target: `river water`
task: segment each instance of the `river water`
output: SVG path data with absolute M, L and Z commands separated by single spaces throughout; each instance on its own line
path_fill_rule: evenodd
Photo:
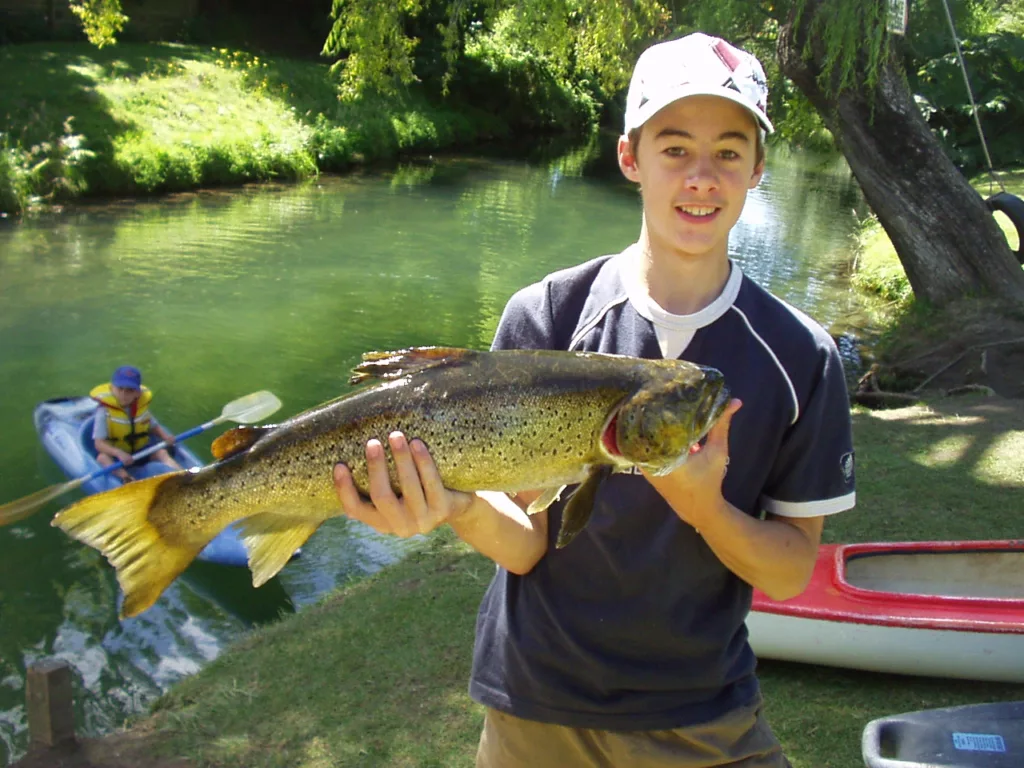
M 283 400 L 282 419 L 345 392 L 348 372 L 363 351 L 429 344 L 487 348 L 505 301 L 516 289 L 559 268 L 626 247 L 639 232 L 640 196 L 618 175 L 612 160 L 585 149 L 549 160 L 437 159 L 296 186 L 260 187 L 94 205 L 0 228 L 0 503 L 65 479 L 35 438 L 31 412 L 39 400 L 86 393 L 124 362 L 138 365 L 155 394 L 154 411 L 165 425 L 178 432 L 217 416 L 225 403 L 249 392 L 268 388 Z M 401 546 L 341 518 L 327 523 L 305 546 L 303 555 L 263 588 L 252 590 L 247 571 L 203 564 L 191 567 L 150 610 L 133 619 L 118 621 L 119 590 L 112 571 L 100 556 L 47 524 L 68 496 L 21 523 L 0 529 L 0 765 L 14 759 L 26 749 L 25 670 L 34 659 L 58 656 L 73 665 L 78 733 L 95 735 L 115 727 L 175 681 L 199 669 L 251 626 L 306 606 L 348 580 L 375 571 L 401 554 Z M 845 281 L 857 212 L 864 202 L 842 159 L 775 150 L 761 185 L 751 194 L 730 246 L 745 272 L 837 333 L 864 328 L 862 308 Z M 189 444 L 206 461 L 217 428 Z

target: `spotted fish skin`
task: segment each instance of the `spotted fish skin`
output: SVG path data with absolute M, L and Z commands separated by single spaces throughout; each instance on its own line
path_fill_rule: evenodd
M 332 467 L 341 461 L 350 468 L 355 486 L 365 494 L 369 488 L 364 445 L 398 430 L 427 444 L 446 488 L 459 491 L 556 489 L 585 481 L 594 471 L 621 470 L 636 465 L 660 473 L 678 465 L 723 411 L 729 395 L 719 371 L 676 360 L 650 360 L 596 353 L 519 350 L 485 352 L 439 347 L 368 353 L 353 374 L 353 382 L 375 380 L 375 384 L 300 414 L 277 426 L 231 430 L 216 440 L 212 448 L 219 461 L 200 470 L 159 476 L 84 499 L 59 513 L 53 524 L 104 553 L 115 567 L 126 595 L 124 615 L 146 609 L 214 536 L 230 524 L 241 521 L 256 585 L 272 577 L 325 519 L 341 514 L 332 479 Z M 395 467 L 388 457 L 392 488 L 399 490 Z

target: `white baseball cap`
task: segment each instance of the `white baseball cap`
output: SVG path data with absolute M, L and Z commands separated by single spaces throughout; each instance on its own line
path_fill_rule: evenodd
M 698 95 L 713 95 L 729 99 L 749 110 L 766 132 L 771 133 L 774 129 L 766 114 L 768 90 L 766 76 L 757 58 L 719 38 L 700 33 L 694 33 L 684 37 L 650 46 L 641 54 L 634 69 L 627 96 L 625 116 L 625 133 L 640 127 L 657 112 L 680 98 Z

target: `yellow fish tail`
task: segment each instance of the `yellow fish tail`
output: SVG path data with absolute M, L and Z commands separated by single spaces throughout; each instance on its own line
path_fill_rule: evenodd
M 194 539 L 172 541 L 150 522 L 149 513 L 162 485 L 168 482 L 177 482 L 177 472 L 128 483 L 117 489 L 85 498 L 59 512 L 51 523 L 72 537 L 100 551 L 115 569 L 118 581 L 125 596 L 121 609 L 121 617 L 134 616 L 150 607 L 175 578 L 182 573 L 208 542 Z

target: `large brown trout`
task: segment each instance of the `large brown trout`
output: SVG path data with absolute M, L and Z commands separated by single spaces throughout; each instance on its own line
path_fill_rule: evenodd
M 581 484 L 567 502 L 557 546 L 564 546 L 586 524 L 598 482 L 610 472 L 635 466 L 663 475 L 681 464 L 722 413 L 729 397 L 720 371 L 677 360 L 652 360 L 605 354 L 523 350 L 489 352 L 432 347 L 365 354 L 351 381 L 378 379 L 378 383 L 300 414 L 279 425 L 231 429 L 213 442 L 214 465 L 141 480 L 82 500 L 56 514 L 52 524 L 103 553 L 115 568 L 125 596 L 121 615 L 132 616 L 150 607 L 164 590 L 223 528 L 239 521 L 255 587 L 276 574 L 325 519 L 341 514 L 331 472 L 338 461 L 349 465 L 356 487 L 365 493 L 368 487 L 364 448 L 371 437 L 385 442 L 393 430 L 426 442 L 446 487 L 463 492 L 545 490 L 528 512 L 546 509 L 567 485 Z M 394 465 L 390 465 L 392 486 L 399 491 Z

